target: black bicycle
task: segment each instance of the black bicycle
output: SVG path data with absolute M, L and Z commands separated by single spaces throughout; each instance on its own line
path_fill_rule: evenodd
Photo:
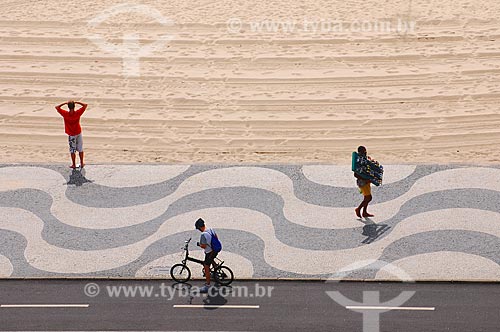
M 184 260 L 180 263 L 173 265 L 170 270 L 170 274 L 173 280 L 180 283 L 184 283 L 189 281 L 191 277 L 191 272 L 189 268 L 186 263 L 189 261 L 204 265 L 204 261 L 193 258 L 189 256 L 189 245 L 191 238 L 187 239 L 183 248 L 185 252 L 185 256 Z M 217 283 L 223 286 L 226 286 L 232 283 L 234 279 L 234 275 L 232 271 L 229 267 L 223 265 L 224 261 L 221 260 L 216 257 L 215 259 L 216 267 L 210 266 L 210 272 L 213 277 Z M 204 269 L 202 269 L 202 276 L 205 277 Z

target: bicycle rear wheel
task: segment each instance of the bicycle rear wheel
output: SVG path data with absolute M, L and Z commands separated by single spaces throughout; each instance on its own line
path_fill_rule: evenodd
M 214 275 L 216 282 L 223 286 L 227 286 L 232 283 L 234 279 L 234 275 L 231 269 L 226 266 L 220 266 L 215 269 L 214 274 Z
M 172 266 L 170 270 L 170 274 L 173 280 L 180 283 L 184 283 L 190 280 L 191 276 L 191 272 L 187 265 L 185 265 L 180 263 Z

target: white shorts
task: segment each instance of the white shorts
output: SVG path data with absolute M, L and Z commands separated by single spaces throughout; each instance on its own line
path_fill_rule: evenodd
M 76 153 L 76 151 L 81 152 L 83 152 L 83 140 L 81 132 L 79 135 L 73 136 L 68 136 L 69 146 L 69 152 L 72 154 Z

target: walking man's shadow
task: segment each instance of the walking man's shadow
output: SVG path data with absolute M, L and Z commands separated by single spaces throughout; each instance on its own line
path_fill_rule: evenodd
M 389 226 L 385 224 L 376 224 L 372 219 L 368 218 L 365 219 L 367 220 L 362 222 L 366 224 L 364 225 L 362 235 L 367 236 L 367 238 L 361 242 L 364 244 L 369 244 L 373 242 L 380 237 L 391 228 Z

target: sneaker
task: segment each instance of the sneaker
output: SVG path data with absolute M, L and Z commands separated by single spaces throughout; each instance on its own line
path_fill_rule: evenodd
M 206 285 L 206 284 L 201 288 L 200 289 L 200 293 L 208 293 L 209 289 L 210 289 L 210 285 Z

